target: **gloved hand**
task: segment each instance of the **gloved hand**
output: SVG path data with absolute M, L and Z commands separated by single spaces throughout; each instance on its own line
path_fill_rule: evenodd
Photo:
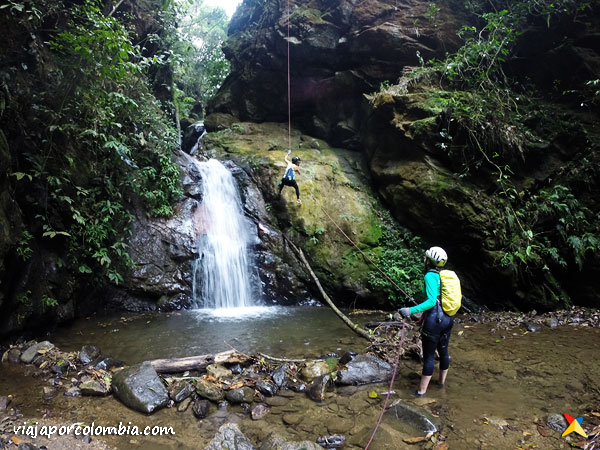
M 410 308 L 408 307 L 403 307 L 398 310 L 403 317 L 408 317 L 411 315 Z
M 289 155 L 293 152 L 291 150 L 288 150 L 287 154 Z

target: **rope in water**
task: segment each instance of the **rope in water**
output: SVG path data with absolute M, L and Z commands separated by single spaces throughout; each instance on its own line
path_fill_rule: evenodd
M 398 347 L 398 351 L 394 363 L 394 368 L 392 376 L 386 397 L 384 403 L 383 407 L 379 416 L 377 423 L 369 440 L 364 450 L 368 449 L 382 421 L 383 416 L 386 410 L 392 390 L 396 375 L 399 361 L 402 351 L 405 334 L 405 324 L 403 321 L 403 325 L 401 331 L 401 337 L 400 342 Z

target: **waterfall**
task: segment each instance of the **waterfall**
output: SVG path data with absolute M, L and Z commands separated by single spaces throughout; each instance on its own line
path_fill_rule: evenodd
M 199 207 L 197 228 L 199 233 L 197 245 L 198 255 L 193 268 L 193 294 L 195 306 L 202 308 L 237 308 L 250 306 L 252 301 L 249 260 L 249 245 L 251 238 L 247 221 L 243 214 L 242 204 L 235 181 L 231 173 L 218 160 L 213 159 L 198 164 L 202 179 L 202 202 Z

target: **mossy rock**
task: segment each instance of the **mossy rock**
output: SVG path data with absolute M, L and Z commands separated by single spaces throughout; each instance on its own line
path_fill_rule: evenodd
M 287 124 L 269 123 L 244 123 L 235 123 L 228 129 L 208 134 L 204 141 L 205 150 L 221 159 L 231 159 L 250 173 L 259 186 L 275 222 L 284 225 L 286 235 L 303 248 L 315 270 L 329 288 L 368 292 L 367 277 L 370 267 L 344 233 L 365 253 L 373 253 L 373 249 L 379 246 L 384 225 L 379 215 L 383 209 L 366 175 L 368 171 L 360 154 L 329 146 L 326 142 L 302 134 L 296 130 L 292 130 L 292 142 L 293 156 L 301 157 L 300 172 L 296 177 L 300 190 L 302 205 L 297 205 L 294 189 L 285 186 L 280 199 L 277 195 L 279 182 L 284 173 L 286 165 L 284 159 L 288 145 Z

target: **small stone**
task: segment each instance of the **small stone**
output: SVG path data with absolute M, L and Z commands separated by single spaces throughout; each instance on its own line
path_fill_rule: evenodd
M 194 388 L 191 384 L 184 380 L 174 382 L 169 389 L 169 397 L 177 403 L 179 403 L 190 396 L 194 392 Z
M 315 401 L 320 402 L 324 400 L 327 386 L 331 379 L 331 375 L 327 374 L 323 375 L 315 380 L 314 383 L 307 388 L 306 393 L 309 398 Z
M 201 399 L 197 398 L 194 402 L 192 409 L 194 414 L 198 419 L 202 419 L 206 417 L 208 414 L 210 410 L 210 403 L 209 401 L 205 399 Z
M 539 323 L 531 322 L 529 322 L 525 323 L 526 330 L 532 333 L 540 331 L 542 327 Z
M 78 386 L 80 390 L 82 395 L 89 396 L 104 396 L 110 394 L 110 386 L 103 382 L 96 380 L 88 376 L 82 378 L 81 382 Z
M 92 438 L 88 435 L 87 435 L 83 437 L 82 441 L 87 444 L 91 443 L 92 442 Z
M 206 370 L 208 375 L 213 377 L 218 380 L 225 378 L 230 378 L 232 375 L 232 370 L 228 369 L 223 366 L 216 364 L 212 364 L 208 366 L 207 365 Z
M 291 413 L 289 414 L 284 414 L 282 417 L 283 422 L 287 425 L 295 425 L 299 424 L 302 420 L 303 418 L 303 414 L 297 413 Z
M 274 383 L 268 381 L 260 380 L 262 381 L 258 381 L 255 385 L 257 390 L 261 393 L 266 396 L 272 397 L 273 396 L 277 393 L 277 389 Z
M 275 397 L 269 397 L 265 399 L 265 403 L 270 406 L 274 407 L 278 407 L 285 406 L 290 401 L 286 398 L 285 398 L 277 396 Z
M 79 388 L 75 387 L 72 387 L 65 391 L 64 395 L 70 397 L 77 397 L 81 395 L 81 391 Z
M 32 444 L 30 443 L 20 443 L 18 446 L 18 450 L 38 450 L 38 448 Z
M 552 414 L 547 417 L 546 423 L 547 427 L 551 429 L 562 433 L 565 431 L 568 425 L 566 420 L 563 415 L 559 414 Z
M 126 366 L 122 361 L 109 357 L 101 357 L 96 359 L 91 363 L 94 368 L 108 371 L 112 368 Z
M 57 392 L 56 388 L 47 386 L 44 386 L 42 390 L 42 396 L 44 400 L 49 400 L 57 396 Z
M 229 402 L 233 404 L 238 403 L 252 403 L 254 396 L 254 390 L 248 387 L 243 387 L 236 389 L 230 390 L 226 392 L 225 397 Z
M 15 348 L 11 348 L 5 352 L 2 358 L 2 362 L 8 361 L 9 363 L 13 364 L 17 364 L 20 362 L 21 352 L 19 349 Z
M 278 388 L 280 388 L 285 384 L 286 378 L 287 365 L 284 364 L 273 372 L 272 377 L 275 384 Z
M 223 392 L 215 385 L 203 379 L 198 379 L 196 385 L 196 391 L 199 396 L 206 398 L 209 400 L 217 402 L 223 399 Z
M 177 410 L 179 412 L 185 412 L 188 408 L 192 400 L 190 397 L 189 397 L 185 399 L 178 405 Z
M 559 323 L 557 319 L 552 317 L 550 317 L 545 320 L 545 325 L 552 329 L 556 329 L 558 327 Z
M 329 365 L 324 361 L 309 361 L 306 365 L 301 372 L 302 377 L 307 380 L 311 381 L 322 376 L 331 372 Z
M 86 365 L 92 362 L 92 361 L 100 356 L 100 351 L 98 347 L 91 345 L 84 345 L 81 349 L 78 356 L 79 359 L 82 364 Z
M 243 370 L 243 369 L 239 363 L 236 363 L 229 367 L 232 373 L 237 375 L 242 374 Z
M 11 398 L 7 396 L 0 396 L 0 411 L 2 411 L 6 410 L 11 402 Z
M 254 407 L 251 412 L 251 416 L 252 420 L 259 420 L 264 418 L 270 411 L 270 410 L 267 406 L 260 404 Z
M 48 341 L 44 341 L 39 343 L 34 344 L 29 347 L 21 354 L 20 358 L 21 362 L 27 364 L 31 364 L 40 351 L 44 352 L 52 349 L 56 346 Z

